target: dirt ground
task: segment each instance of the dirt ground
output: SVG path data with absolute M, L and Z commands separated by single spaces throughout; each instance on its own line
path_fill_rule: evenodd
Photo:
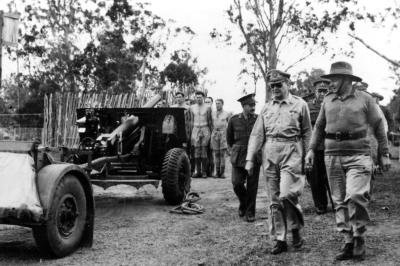
M 139 190 L 126 186 L 112 187 L 105 191 L 95 186 L 96 208 L 94 243 L 92 248 L 80 249 L 68 257 L 56 260 L 43 259 L 35 246 L 30 229 L 19 227 L 1 225 L 0 230 L 0 265 L 175 265 L 330 265 L 334 263 L 334 256 L 342 244 L 341 237 L 334 231 L 334 216 L 332 212 L 322 216 L 314 215 L 310 190 L 307 186 L 301 201 L 305 215 L 305 246 L 300 250 L 295 251 L 291 249 L 282 255 L 272 256 L 268 254 L 271 244 L 268 238 L 267 221 L 268 217 L 265 187 L 265 180 L 261 179 L 258 193 L 256 223 L 247 223 L 237 216 L 237 203 L 228 175 L 228 179 L 195 179 L 192 183 L 192 190 L 200 193 L 202 199 L 199 203 L 207 209 L 203 215 L 186 216 L 168 213 L 171 208 L 164 202 L 161 190 L 147 185 Z M 400 265 L 400 177 L 400 163 L 393 161 L 394 166 L 391 171 L 377 177 L 373 199 L 370 206 L 371 220 L 367 234 L 367 256 L 366 261 L 355 263 L 359 265 Z M 335 264 L 344 265 L 354 265 L 352 261 Z

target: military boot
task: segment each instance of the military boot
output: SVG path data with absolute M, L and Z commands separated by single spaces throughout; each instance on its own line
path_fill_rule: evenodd
M 341 252 L 336 255 L 336 260 L 348 260 L 353 258 L 353 252 L 354 244 L 352 243 L 346 243 L 344 247 L 342 248 Z
M 271 251 L 270 253 L 274 255 L 281 254 L 279 253 L 286 252 L 288 250 L 287 243 L 284 241 L 278 241 L 280 240 L 276 241 L 275 245 Z
M 292 232 L 293 241 L 292 244 L 294 248 L 299 248 L 304 244 L 304 240 L 301 236 L 300 231 L 299 229 L 293 229 Z
M 226 178 L 224 174 L 225 172 L 225 166 L 221 166 L 220 169 L 219 179 L 220 178 L 225 179 Z
M 202 173 L 201 177 L 203 178 L 207 178 L 208 176 L 207 177 L 207 172 L 209 172 L 208 169 L 209 166 L 207 162 L 208 161 L 207 158 L 203 158 L 202 161 Z
M 200 178 L 201 176 L 201 160 L 199 159 L 195 159 L 196 170 L 192 177 L 193 178 Z
M 363 260 L 365 257 L 366 253 L 365 244 L 365 239 L 364 241 L 363 237 L 360 236 L 358 237 L 354 237 L 354 243 L 353 254 L 353 258 L 359 260 Z

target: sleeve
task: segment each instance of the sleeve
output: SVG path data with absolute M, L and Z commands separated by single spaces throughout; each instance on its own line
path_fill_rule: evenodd
M 302 141 L 303 152 L 304 156 L 305 154 L 310 142 L 312 131 L 312 127 L 311 122 L 309 109 L 307 104 L 304 102 L 302 107 L 301 114 L 301 133 Z
M 385 132 L 384 123 L 381 116 L 378 109 L 379 107 L 374 101 L 372 98 L 367 98 L 367 116 L 369 125 L 372 127 L 373 131 L 378 143 L 378 149 L 381 155 L 382 154 L 386 154 L 389 152 L 388 145 L 388 141 L 387 136 Z
M 248 147 L 247 152 L 246 161 L 254 161 L 256 153 L 261 149 L 263 144 L 264 144 L 265 138 L 265 131 L 264 122 L 262 114 L 266 112 L 266 108 L 265 106 L 258 116 L 251 132 L 250 137 L 248 143 Z
M 233 117 L 231 117 L 228 122 L 227 130 L 226 134 L 226 138 L 228 146 L 231 148 L 234 142 L 234 138 L 233 125 Z
M 387 107 L 383 107 L 383 110 L 385 118 L 386 118 L 389 130 L 389 132 L 393 131 L 394 129 L 394 122 L 391 112 Z
M 310 139 L 309 149 L 316 150 L 317 148 L 323 140 L 324 138 L 326 122 L 325 107 L 325 100 L 322 104 L 321 108 L 316 121 L 315 125 L 314 130 L 312 133 L 311 140 Z

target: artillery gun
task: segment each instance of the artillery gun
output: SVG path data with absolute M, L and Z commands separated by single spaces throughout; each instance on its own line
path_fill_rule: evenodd
M 187 141 L 185 130 L 184 108 L 100 108 L 96 109 L 84 108 L 77 111 L 80 140 L 78 147 L 44 147 L 33 141 L 16 141 L 6 140 L 0 141 L 0 173 L 3 183 L 0 189 L 0 223 L 18 225 L 32 228 L 34 238 L 40 250 L 51 256 L 62 257 L 74 252 L 79 246 L 91 246 L 93 241 L 93 227 L 95 211 L 92 183 L 105 188 L 113 185 L 126 184 L 138 188 L 149 183 L 157 187 L 161 184 L 164 197 L 169 204 L 179 204 L 190 190 L 190 164 L 185 149 Z

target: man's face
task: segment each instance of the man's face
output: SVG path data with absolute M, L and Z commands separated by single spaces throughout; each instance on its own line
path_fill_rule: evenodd
M 191 105 L 191 103 L 190 99 L 186 99 L 185 102 L 187 105 Z
M 202 103 L 203 105 L 204 98 L 201 94 L 197 94 L 196 97 L 196 99 L 197 103 L 201 105 Z
M 242 106 L 244 113 L 249 114 L 254 114 L 255 112 L 255 103 L 251 104 L 246 104 L 242 105 Z
M 325 82 L 322 82 L 317 84 L 315 90 L 316 98 L 319 99 L 323 99 L 328 91 L 329 83 Z
M 286 97 L 288 93 L 289 87 L 287 83 L 288 82 L 276 82 L 278 83 L 273 83 L 269 84 L 270 87 L 272 91 L 273 95 L 275 99 L 282 99 Z
M 184 102 L 184 98 L 181 94 L 177 94 L 175 98 L 175 99 L 178 104 L 182 104 Z
M 352 81 L 344 76 L 335 76 L 330 78 L 331 80 L 330 87 L 329 85 L 330 91 L 331 91 L 335 93 L 341 93 L 341 90 L 351 84 Z
M 212 100 L 210 98 L 206 98 L 204 102 L 206 104 L 211 107 L 212 105 Z
M 221 111 L 223 107 L 223 103 L 221 101 L 217 101 L 215 102 L 216 108 L 218 111 Z

